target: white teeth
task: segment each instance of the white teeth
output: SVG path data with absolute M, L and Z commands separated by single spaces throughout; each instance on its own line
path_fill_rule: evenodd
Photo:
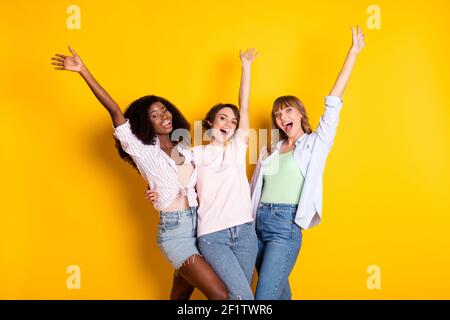
M 287 130 L 291 128 L 292 128 L 293 124 L 292 122 L 285 122 L 283 125 L 284 129 Z
M 164 126 L 169 125 L 171 122 L 170 121 L 166 121 L 161 124 Z

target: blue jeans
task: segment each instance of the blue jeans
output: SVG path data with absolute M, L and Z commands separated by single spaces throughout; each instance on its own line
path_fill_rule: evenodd
M 251 284 L 258 248 L 257 239 L 253 222 L 250 222 L 198 237 L 198 246 L 202 255 L 215 271 L 228 288 L 230 299 L 239 300 L 253 300 L 254 298 L 251 288 Z
M 294 266 L 300 250 L 302 242 L 302 234 L 301 229 L 294 221 L 297 209 L 297 205 L 285 204 L 260 203 L 257 212 L 256 227 L 256 231 L 258 238 L 258 252 L 256 264 L 256 268 L 259 276 L 255 297 L 258 300 L 290 300 L 292 296 L 288 278 Z

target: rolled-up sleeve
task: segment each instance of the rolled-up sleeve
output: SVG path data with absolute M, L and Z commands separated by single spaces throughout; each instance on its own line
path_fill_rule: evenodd
M 343 102 L 341 98 L 337 96 L 325 96 L 325 110 L 320 120 L 316 133 L 321 140 L 330 148 L 333 144 L 342 107 Z
M 341 98 L 337 96 L 326 96 L 325 99 L 325 105 L 331 107 L 335 108 L 339 108 L 341 107 L 343 103 L 342 98 Z
M 130 125 L 128 118 L 125 123 L 114 128 L 114 137 L 119 140 L 124 151 L 133 156 L 140 157 L 147 152 L 151 146 L 145 144 L 132 133 Z

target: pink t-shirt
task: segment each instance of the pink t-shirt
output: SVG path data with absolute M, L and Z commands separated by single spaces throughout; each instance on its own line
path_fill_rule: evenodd
M 197 183 L 196 187 L 199 201 L 197 235 L 198 237 L 206 234 L 222 230 L 252 221 L 250 193 L 249 185 L 246 173 L 246 156 L 247 144 L 240 137 L 234 136 L 226 146 L 216 146 L 211 144 L 199 146 L 193 148 L 193 160 L 198 170 Z

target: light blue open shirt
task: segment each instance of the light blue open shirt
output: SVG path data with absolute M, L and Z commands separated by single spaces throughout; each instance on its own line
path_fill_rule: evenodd
M 340 114 L 342 107 L 342 98 L 335 96 L 325 96 L 325 109 L 324 113 L 321 117 L 317 130 L 309 134 L 304 134 L 295 141 L 294 157 L 301 173 L 305 179 L 296 214 L 295 223 L 303 229 L 307 229 L 319 224 L 322 216 L 323 180 L 323 174 L 326 160 L 334 141 Z M 261 198 L 263 183 L 263 164 L 278 153 L 283 141 L 280 141 L 273 147 L 271 155 L 267 156 L 267 149 L 262 150 L 259 160 L 254 172 L 251 184 L 251 196 L 253 217 L 256 218 L 257 209 Z

